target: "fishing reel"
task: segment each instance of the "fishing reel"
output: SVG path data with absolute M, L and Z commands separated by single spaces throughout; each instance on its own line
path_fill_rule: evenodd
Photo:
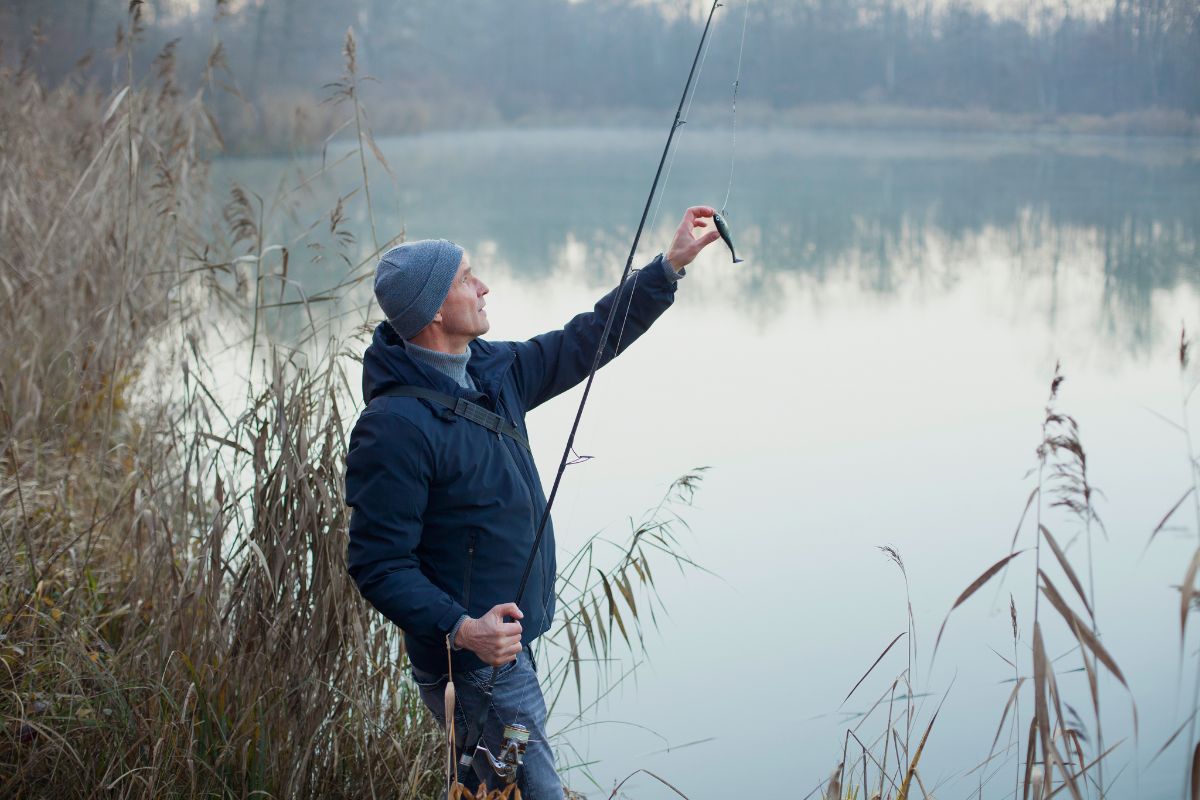
M 475 768 L 476 773 L 483 777 L 477 766 L 482 762 L 485 771 L 489 768 L 504 784 L 513 784 L 516 780 L 519 767 L 523 764 L 523 759 L 528 743 L 530 735 L 529 729 L 518 723 L 512 723 L 505 726 L 498 757 L 492 754 L 481 740 L 476 746 L 474 753 L 463 753 L 460 758 L 460 767 Z

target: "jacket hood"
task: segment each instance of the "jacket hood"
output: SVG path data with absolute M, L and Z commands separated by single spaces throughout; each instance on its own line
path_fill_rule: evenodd
M 424 386 L 455 396 L 471 395 L 446 375 L 415 360 L 408 354 L 403 341 L 386 320 L 376 327 L 370 344 L 364 354 L 362 385 L 364 403 L 369 403 L 375 397 L 393 387 L 404 385 Z M 515 355 L 512 348 L 478 339 L 470 344 L 471 358 L 468 364 L 468 370 L 480 391 L 495 400 L 505 372 L 511 365 Z

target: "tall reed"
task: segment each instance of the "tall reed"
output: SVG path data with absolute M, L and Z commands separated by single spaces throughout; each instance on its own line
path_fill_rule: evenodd
M 238 285 L 254 284 L 259 309 L 266 254 L 259 221 L 251 259 L 238 255 L 241 216 L 217 239 L 204 224 L 207 167 L 201 151 L 216 146 L 219 133 L 203 107 L 211 76 L 224 66 L 215 49 L 197 95 L 182 95 L 169 48 L 158 57 L 154 76 L 107 93 L 74 81 L 48 89 L 27 65 L 0 72 L 0 107 L 9 144 L 0 158 L 0 234 L 7 245 L 0 264 L 0 332 L 6 344 L 0 363 L 0 616 L 0 794 L 63 797 L 249 796 L 427 796 L 437 781 L 438 739 L 405 675 L 399 633 L 365 606 L 345 573 L 343 479 L 348 390 L 336 354 L 308 359 L 268 346 L 262 381 L 215 364 L 206 345 L 216 328 L 242 325 L 221 300 L 239 300 Z M 241 405 L 216 398 L 240 379 L 247 386 Z M 137 4 L 121 47 L 137 46 Z
M 351 101 L 356 148 L 282 193 L 299 191 L 341 161 L 358 155 L 373 238 L 371 252 L 355 253 L 344 206 L 357 190 L 338 198 L 328 215 L 330 236 L 347 272 L 330 290 L 307 296 L 287 274 L 298 240 L 272 241 L 268 210 L 279 205 L 235 184 L 217 222 L 210 216 L 207 153 L 221 146 L 221 133 L 205 105 L 212 92 L 231 83 L 218 41 L 190 95 L 176 81 L 173 43 L 160 52 L 150 76 L 134 76 L 131 51 L 139 45 L 141 2 L 134 2 L 113 63 L 126 82 L 108 93 L 76 78 L 50 89 L 37 78 L 30 51 L 17 68 L 0 67 L 0 112 L 7 143 L 0 161 L 0 338 L 0 628 L 0 796 L 427 797 L 439 787 L 443 742 L 408 676 L 400 631 L 365 605 L 344 569 L 348 514 L 342 493 L 347 431 L 358 409 L 342 366 L 364 343 L 364 325 L 339 334 L 340 319 L 319 320 L 313 309 L 362 283 L 384 246 L 374 231 L 365 152 L 387 167 L 360 106 L 353 34 L 347 34 L 344 80 L 332 85 L 335 99 Z M 564 577 L 564 609 L 591 608 L 588 623 L 564 616 L 567 658 L 556 658 L 550 682 L 559 692 L 580 661 L 576 635 L 610 646 L 614 622 L 627 641 L 648 605 L 634 593 L 653 590 L 652 559 L 681 557 L 661 506 L 634 528 L 614 567 L 595 565 L 592 541 L 571 564 L 588 564 L 585 575 Z M 284 348 L 266 336 L 271 313 L 290 305 L 304 312 L 308 326 Z M 672 486 L 671 497 L 687 499 L 699 477 L 692 473 Z M 318 259 L 325 245 L 307 242 Z

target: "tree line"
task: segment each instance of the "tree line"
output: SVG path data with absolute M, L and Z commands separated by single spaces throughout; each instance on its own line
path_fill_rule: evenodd
M 481 119 L 502 122 L 533 116 L 614 110 L 660 110 L 674 101 L 703 24 L 703 14 L 680 11 L 679 4 L 626 0 L 453 0 L 345 0 L 336 4 L 318 0 L 218 0 L 197 8 L 171 0 L 149 0 L 141 6 L 144 26 L 142 56 L 146 70 L 157 48 L 177 38 L 181 74 L 202 63 L 217 36 L 223 44 L 233 84 L 251 104 L 276 98 L 314 97 L 342 71 L 346 29 L 356 30 L 359 67 L 379 82 L 366 89 L 379 101 L 406 106 L 411 114 L 390 116 L 391 127 L 468 124 Z M 1102 13 L 1074 14 L 1067 0 L 1059 7 L 1026 2 L 1019 13 L 1000 16 L 959 2 L 936 7 L 923 0 L 774 0 L 749 4 L 739 99 L 773 109 L 849 103 L 1041 114 L 1109 114 L 1155 108 L 1194 113 L 1200 111 L 1200 8 L 1198 0 L 1114 0 Z M 31 60 L 51 79 L 66 77 L 82 52 L 95 51 L 90 76 L 103 81 L 113 70 L 104 58 L 119 26 L 128 27 L 127 3 L 92 0 L 12 0 L 0 13 L 5 39 L 4 58 L 15 60 L 36 37 L 41 44 Z M 744 6 L 730 0 L 718 11 L 704 70 L 703 96 L 726 102 L 737 64 Z

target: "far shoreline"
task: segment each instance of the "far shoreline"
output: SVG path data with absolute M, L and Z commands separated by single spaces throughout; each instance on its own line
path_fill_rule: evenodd
M 781 143 L 815 146 L 814 154 L 851 155 L 857 146 L 870 145 L 873 157 L 928 157 L 928 143 L 936 142 L 949 148 L 940 153 L 945 156 L 986 157 L 1015 152 L 1056 151 L 1084 156 L 1106 156 L 1123 160 L 1180 162 L 1200 158 L 1200 118 L 1193 123 L 1197 129 L 1189 134 L 1166 128 L 1157 132 L 1146 126 L 1139 133 L 1095 124 L 1072 126 L 1062 124 L 1022 127 L 912 126 L 805 124 L 796 116 L 783 115 L 770 121 L 751 115 L 737 122 L 745 146 L 757 140 L 759 144 Z M 389 152 L 391 143 L 434 137 L 463 137 L 561 134 L 564 138 L 589 134 L 665 135 L 670 119 L 665 122 L 650 115 L 625 113 L 610 115 L 580 115 L 529 116 L 513 121 L 492 120 L 470 125 L 427 126 L 419 129 L 376 131 L 375 141 Z M 225 149 L 208 153 L 210 160 L 231 161 L 258 159 L 321 159 L 323 150 L 327 161 L 357 144 L 354 134 L 345 131 L 330 141 L 301 145 L 246 147 L 231 139 Z M 681 128 L 677 146 L 686 147 L 699 138 L 731 136 L 730 125 L 711 125 L 712 114 L 704 114 L 705 124 Z M 699 124 L 701 117 L 698 107 L 692 118 Z
M 1200 116 L 1173 109 L 1148 109 L 1105 115 L 998 112 L 986 109 L 924 108 L 874 104 L 837 104 L 776 110 L 759 105 L 739 103 L 736 127 L 758 131 L 799 131 L 816 135 L 844 133 L 1014 138 L 1035 141 L 1129 141 L 1185 144 L 1200 143 Z M 586 129 L 595 130 L 667 129 L 672 118 L 663 112 L 638 109 L 600 109 L 532 113 L 509 119 L 484 111 L 473 118 L 453 120 L 422 117 L 419 123 L 402 109 L 367 100 L 375 125 L 376 140 L 438 134 Z M 336 123 L 331 116 L 295 137 L 277 129 L 264 136 L 247 131 L 232 131 L 225 150 L 216 155 L 221 158 L 319 155 Z M 731 129 L 731 109 L 725 105 L 696 105 L 689 116 L 697 127 L 711 132 Z M 344 132 L 328 144 L 339 144 L 354 136 Z M 317 103 L 304 113 L 323 116 Z

